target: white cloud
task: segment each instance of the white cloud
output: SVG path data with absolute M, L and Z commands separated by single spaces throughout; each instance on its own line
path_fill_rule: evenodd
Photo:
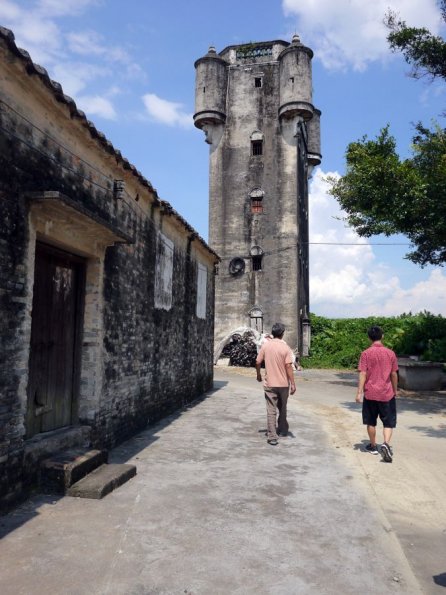
M 56 17 L 78 15 L 85 11 L 88 7 L 100 4 L 100 0 L 39 0 L 36 7 L 38 12 L 42 13 L 47 17 Z
M 414 313 L 425 310 L 429 311 L 436 314 L 446 315 L 446 276 L 443 271 L 439 269 L 434 269 L 427 280 L 418 282 L 411 289 L 404 289 L 397 287 L 391 297 L 385 301 L 382 307 L 383 314 L 388 315 L 396 315 L 401 313 L 410 311 Z M 402 307 L 403 303 L 406 306 Z
M 22 14 L 21 9 L 14 3 L 7 0 L 2 0 L 0 3 L 0 18 L 5 20 L 16 19 L 20 18 Z
M 442 97 L 446 94 L 446 90 L 444 85 L 444 81 L 435 81 L 430 82 L 429 86 L 425 87 L 420 96 L 420 101 L 423 106 L 426 107 L 430 106 L 432 100 L 436 100 L 438 97 Z
M 69 62 L 55 64 L 52 69 L 52 74 L 57 81 L 61 84 L 66 94 L 75 98 L 83 91 L 90 82 L 97 80 L 102 77 L 106 77 L 110 74 L 109 70 L 101 66 L 85 63 Z
M 384 14 L 390 9 L 397 12 L 410 25 L 419 27 L 424 26 L 436 34 L 441 26 L 441 16 L 436 0 L 322 0 L 283 0 L 282 5 L 285 15 L 297 18 L 297 29 L 300 33 L 303 43 L 311 47 L 327 69 L 337 70 L 351 67 L 355 70 L 364 70 L 371 61 L 388 59 L 390 55 L 386 37 L 388 32 L 383 23 Z
M 102 96 L 97 95 L 93 96 L 81 96 L 76 99 L 79 108 L 86 112 L 87 115 L 92 115 L 99 116 L 106 119 L 115 120 L 117 115 L 112 103 L 108 98 Z
M 318 170 L 313 179 L 310 190 L 310 299 L 311 309 L 314 313 L 331 317 L 367 316 L 378 315 L 398 315 L 404 312 L 418 312 L 426 309 L 437 314 L 446 314 L 446 275 L 442 269 L 434 269 L 427 280 L 415 282 L 411 288 L 402 288 L 397 271 L 393 270 L 389 265 L 379 261 L 368 240 L 360 237 L 342 221 L 343 214 L 334 198 L 327 194 L 329 186 L 325 175 L 338 176 L 337 172 L 326 174 Z
M 74 53 L 87 56 L 100 56 L 111 62 L 115 62 L 125 64 L 129 64 L 131 61 L 126 51 L 122 48 L 116 45 L 110 46 L 106 45 L 102 36 L 94 30 L 85 30 L 87 31 L 72 32 L 67 35 L 68 48 Z
M 68 47 L 72 52 L 83 55 L 103 55 L 106 51 L 102 44 L 102 37 L 97 32 L 89 30 L 90 31 L 72 32 L 67 35 Z
M 108 91 L 98 91 L 98 83 L 101 79 L 106 82 L 113 74 L 114 80 L 133 78 L 142 76 L 140 67 L 132 62 L 126 51 L 117 45 L 107 45 L 102 36 L 92 29 L 64 34 L 57 21 L 58 17 L 78 16 L 91 7 L 101 4 L 102 0 L 39 0 L 29 4 L 26 11 L 21 7 L 25 4 L 8 0 L 0 0 L 0 17 L 2 24 L 12 29 L 15 35 L 17 45 L 26 49 L 30 54 L 33 61 L 42 65 L 47 69 L 51 77 L 61 83 L 65 93 L 73 97 L 80 108 L 90 115 L 94 115 L 113 120 L 118 116 L 111 99 L 121 92 L 117 85 L 111 86 Z M 81 61 L 77 60 L 77 56 L 82 56 Z
M 103 37 L 95 31 L 91 30 L 72 32 L 68 34 L 66 38 L 69 51 L 75 54 L 89 58 L 94 58 L 99 59 L 105 64 L 117 64 L 121 67 L 120 72 L 123 77 L 127 79 L 132 79 L 145 80 L 146 76 L 139 64 L 133 62 L 126 50 L 119 46 L 115 45 L 110 46 L 106 44 Z
M 16 6 L 17 11 L 8 11 L 9 16 L 2 16 L 2 12 L 3 6 L 0 0 L 0 17 L 2 20 L 2 25 L 11 28 L 14 34 L 17 46 L 24 48 L 29 52 L 34 62 L 44 65 L 47 67 L 51 65 L 56 57 L 61 55 L 63 42 L 59 28 L 55 23 L 49 20 L 43 19 L 35 15 L 26 13 Z
M 183 111 L 183 105 L 180 103 L 172 102 L 161 98 L 154 94 L 145 94 L 142 98 L 148 114 L 155 120 L 161 123 L 171 126 L 179 125 L 180 127 L 187 128 L 192 127 L 193 123 L 193 116 Z

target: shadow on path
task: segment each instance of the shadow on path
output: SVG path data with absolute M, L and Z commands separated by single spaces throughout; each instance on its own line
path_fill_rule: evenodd
M 143 450 L 158 440 L 158 434 L 187 411 L 193 408 L 216 393 L 227 385 L 228 381 L 214 381 L 213 388 L 186 405 L 128 439 L 111 450 L 109 454 L 109 463 L 125 463 L 134 458 L 138 459 L 138 454 Z M 34 494 L 5 514 L 0 516 L 0 539 L 39 515 L 39 509 L 44 506 L 55 505 L 65 495 L 57 494 L 44 494 L 37 490 Z
M 440 585 L 438 586 L 446 587 L 446 572 L 433 576 L 433 580 L 435 584 Z

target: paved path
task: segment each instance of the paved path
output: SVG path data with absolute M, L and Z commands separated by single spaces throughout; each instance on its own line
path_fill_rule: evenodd
M 135 462 L 139 475 L 101 501 L 36 496 L 0 521 L 0 594 L 5 595 L 69 595 L 254 594 L 259 595 L 393 593 L 415 594 L 445 592 L 434 580 L 441 582 L 446 565 L 433 559 L 430 567 L 410 560 L 404 540 L 427 531 L 423 539 L 438 537 L 422 513 L 416 520 L 416 525 L 398 540 L 398 509 L 386 511 L 386 489 L 412 492 L 424 497 L 416 485 L 405 483 L 393 487 L 394 475 L 406 456 L 401 447 L 401 463 L 386 464 L 357 449 L 350 436 L 362 437 L 362 428 L 349 422 L 350 417 L 358 424 L 357 412 L 350 406 L 351 388 L 349 378 L 303 373 L 298 380 L 299 397 L 291 399 L 289 420 L 292 434 L 276 447 L 267 445 L 264 433 L 266 418 L 261 388 L 252 378 L 217 368 L 215 390 L 204 399 L 135 437 L 112 452 L 111 462 Z M 437 531 L 445 528 L 444 504 L 440 503 L 437 514 Z M 441 402 L 434 421 L 443 415 Z M 426 417 L 426 434 L 433 424 Z M 379 496 L 381 476 L 384 496 Z

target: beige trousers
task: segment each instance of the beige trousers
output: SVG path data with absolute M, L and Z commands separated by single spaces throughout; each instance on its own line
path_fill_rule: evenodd
M 267 440 L 278 438 L 277 432 L 287 435 L 289 427 L 287 420 L 287 402 L 289 394 L 289 387 L 264 387 L 265 395 L 267 415 Z M 276 418 L 278 412 L 277 427 L 276 424 Z

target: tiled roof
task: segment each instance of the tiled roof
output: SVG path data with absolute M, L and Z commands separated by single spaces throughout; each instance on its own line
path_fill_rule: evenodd
M 125 170 L 130 170 L 134 176 L 138 179 L 139 183 L 148 188 L 153 194 L 155 199 L 161 208 L 167 213 L 178 219 L 187 231 L 191 232 L 202 245 L 211 253 L 218 258 L 218 256 L 207 244 L 187 221 L 166 201 L 160 199 L 156 190 L 148 180 L 120 153 L 106 137 L 103 133 L 98 130 L 92 122 L 88 120 L 84 112 L 78 109 L 74 100 L 69 96 L 64 93 L 61 84 L 51 79 L 48 74 L 45 68 L 33 62 L 29 53 L 25 50 L 20 48 L 16 45 L 14 33 L 10 30 L 0 26 L 0 39 L 4 40 L 9 50 L 23 61 L 28 75 L 37 75 L 43 83 L 60 103 L 66 104 L 69 110 L 71 118 L 77 118 L 87 127 L 92 138 L 96 140 L 104 151 L 110 154 L 114 155 L 118 163 L 120 163 Z

